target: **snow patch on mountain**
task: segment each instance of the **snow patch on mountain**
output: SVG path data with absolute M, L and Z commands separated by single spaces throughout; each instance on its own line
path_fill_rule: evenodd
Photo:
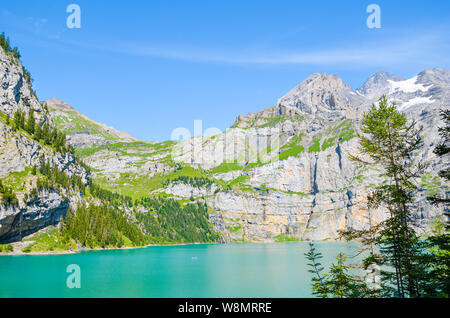
M 431 86 L 426 87 L 422 84 L 418 84 L 417 82 L 418 76 L 414 77 L 406 80 L 400 81 L 387 80 L 391 86 L 390 93 L 395 93 L 393 92 L 401 91 L 407 93 L 415 92 L 419 91 L 426 92 Z
M 411 107 L 416 105 L 423 104 L 433 103 L 434 101 L 432 98 L 432 96 L 427 96 L 429 97 L 416 97 L 402 104 L 398 109 L 401 111 L 405 110 Z

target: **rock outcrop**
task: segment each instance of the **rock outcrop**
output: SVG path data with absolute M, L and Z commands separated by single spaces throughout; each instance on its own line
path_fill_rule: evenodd
M 56 152 L 53 148 L 35 140 L 25 131 L 13 129 L 7 118 L 8 114 L 12 119 L 15 112 L 19 110 L 25 114 L 29 113 L 30 109 L 34 110 L 36 121 L 52 124 L 47 108 L 38 101 L 31 87 L 31 80 L 18 59 L 11 56 L 0 48 L 0 152 L 0 178 L 5 186 L 10 186 L 17 195 L 18 204 L 10 205 L 0 204 L 0 243 L 19 240 L 24 236 L 31 234 L 47 226 L 57 224 L 70 205 L 82 201 L 82 195 L 68 189 L 54 190 L 43 190 L 38 193 L 31 191 L 36 189 L 37 176 L 32 174 L 32 167 L 40 164 L 42 159 L 55 166 L 69 177 L 77 175 L 86 185 L 89 181 L 89 174 L 86 169 L 79 165 L 74 157 L 68 153 L 64 154 Z

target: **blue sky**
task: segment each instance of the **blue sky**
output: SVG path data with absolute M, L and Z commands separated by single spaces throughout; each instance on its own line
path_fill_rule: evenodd
M 223 130 L 232 125 L 238 114 L 258 111 L 275 104 L 279 98 L 314 72 L 337 74 L 353 88 L 359 87 L 374 71 L 383 70 L 405 77 L 411 77 L 424 69 L 438 66 L 450 68 L 450 1 L 302 1 L 298 0 L 256 1 L 213 0 L 151 1 L 108 1 L 100 0 L 78 1 L 34 1 L 2 1 L 0 8 L 0 30 L 10 36 L 13 46 L 19 46 L 23 62 L 34 78 L 34 86 L 40 99 L 58 98 L 71 104 L 81 112 L 96 120 L 126 131 L 143 140 L 168 140 L 174 128 L 185 127 L 193 131 L 194 120 L 203 120 L 203 128 L 216 127 Z M 381 7 L 381 29 L 370 29 L 365 25 L 368 14 L 365 9 L 372 2 Z M 68 29 L 66 7 L 73 2 L 81 7 L 81 29 Z

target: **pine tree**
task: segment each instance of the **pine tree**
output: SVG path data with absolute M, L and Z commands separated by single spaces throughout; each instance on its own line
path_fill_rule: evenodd
M 349 274 L 348 275 L 349 267 L 346 263 L 347 256 L 343 253 L 339 253 L 336 259 L 336 264 L 332 264 L 330 268 L 330 272 L 326 274 L 321 273 L 324 269 L 319 262 L 322 257 L 321 253 L 316 251 L 314 246 L 310 241 L 309 246 L 309 251 L 305 255 L 309 262 L 310 269 L 307 271 L 313 274 L 311 286 L 312 286 L 314 295 L 324 298 L 334 297 L 335 298 L 349 298 L 364 297 L 370 294 L 365 283 Z
M 34 139 L 39 141 L 40 140 L 42 139 L 42 123 L 40 123 L 35 125 L 35 129 L 33 137 Z
M 12 52 L 15 58 L 20 59 L 21 57 L 21 55 L 17 47 L 14 47 L 14 50 L 13 48 Z
M 23 113 L 19 110 L 17 110 L 14 114 L 14 127 L 17 129 L 24 129 L 24 117 Z
M 379 100 L 378 105 L 373 105 L 368 113 L 364 114 L 361 130 L 363 134 L 360 137 L 360 151 L 369 157 L 368 161 L 351 154 L 351 159 L 366 165 L 376 165 L 382 168 L 383 183 L 375 187 L 374 191 L 368 196 L 368 209 L 375 208 L 382 206 L 388 210 L 389 216 L 387 220 L 373 228 L 374 242 L 378 245 L 381 255 L 381 259 L 376 259 L 376 263 L 384 264 L 388 268 L 394 268 L 393 272 L 387 270 L 380 272 L 385 286 L 395 286 L 393 293 L 399 297 L 417 297 L 421 295 L 420 281 L 424 278 L 422 267 L 419 263 L 422 247 L 412 227 L 412 212 L 414 208 L 414 196 L 418 189 L 413 181 L 422 175 L 427 165 L 415 162 L 414 154 L 423 146 L 422 138 L 415 126 L 415 122 L 408 124 L 405 115 L 398 111 L 395 102 L 389 105 L 384 95 Z M 371 262 L 375 261 L 372 256 Z
M 29 134 L 33 135 L 35 131 L 35 125 L 34 110 L 32 109 L 31 108 L 28 114 L 28 119 L 26 124 L 25 129 Z
M 320 252 L 316 252 L 316 250 L 313 243 L 309 242 L 309 251 L 304 254 L 310 263 L 306 264 L 312 268 L 307 271 L 313 274 L 312 281 L 311 285 L 313 290 L 313 294 L 320 297 L 324 298 L 328 298 L 328 290 L 326 286 L 324 277 L 321 273 L 324 269 L 324 268 L 319 261 L 323 258 L 322 254 Z
M 450 110 L 441 110 L 441 117 L 445 124 L 445 126 L 439 128 L 439 133 L 443 140 L 435 147 L 434 152 L 437 155 L 441 157 L 447 157 L 450 152 Z M 436 195 L 429 198 L 434 204 L 443 204 L 448 207 L 450 203 L 450 199 Z M 450 168 L 447 167 L 439 172 L 439 176 L 443 178 L 447 181 L 450 181 Z M 447 218 L 450 217 L 448 210 L 446 210 L 445 214 Z M 447 221 L 447 227 L 449 226 Z
M 16 195 L 11 187 L 4 186 L 1 180 L 0 181 L 0 195 L 2 204 L 6 206 L 17 206 L 18 204 L 18 200 L 16 196 Z
M 331 265 L 330 273 L 324 275 L 326 279 L 327 292 L 336 298 L 350 298 L 363 297 L 365 294 L 365 290 L 366 288 L 364 283 L 354 278 L 348 274 L 349 267 L 346 263 L 347 256 L 343 253 L 339 253 L 336 259 L 337 263 Z
M 444 221 L 437 220 L 433 229 L 432 234 L 425 240 L 424 244 L 428 251 L 423 257 L 422 263 L 430 264 L 430 268 L 427 274 L 426 296 L 433 297 L 450 297 L 450 236 L 449 231 L 450 227 L 449 222 L 449 208 L 450 199 L 440 195 L 434 195 L 428 199 L 434 204 L 438 206 L 443 206 L 444 210 Z M 450 152 L 450 110 L 441 110 L 441 116 L 444 122 L 445 126 L 438 129 L 442 140 L 434 149 L 434 153 L 441 157 L 447 157 Z M 448 182 L 450 179 L 450 167 L 439 171 L 439 176 L 443 178 Z
M 44 123 L 42 129 L 41 133 L 42 135 L 42 139 L 46 144 L 50 144 L 51 142 L 50 136 L 49 127 L 48 123 Z

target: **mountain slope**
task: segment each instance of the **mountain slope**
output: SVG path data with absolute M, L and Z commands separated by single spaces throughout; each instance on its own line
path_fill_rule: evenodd
M 62 187 L 59 183 L 64 177 L 58 174 L 58 183 L 51 175 L 44 175 L 37 169 L 43 162 L 47 163 L 63 174 L 68 179 L 77 180 L 86 185 L 89 181 L 89 173 L 64 146 L 56 132 L 48 130 L 53 124 L 49 116 L 47 108 L 38 101 L 32 87 L 31 77 L 21 63 L 18 57 L 13 55 L 6 44 L 0 47 L 0 75 L 1 81 L 0 92 L 0 193 L 3 198 L 0 208 L 0 242 L 16 241 L 47 226 L 57 224 L 70 207 L 83 199 L 76 186 Z M 47 131 L 39 136 L 30 133 L 29 122 L 24 123 L 16 122 L 16 119 L 34 113 L 33 117 L 36 123 L 33 127 L 46 128 Z M 2 36 L 2 44 L 6 43 Z
M 357 93 L 369 99 L 375 99 L 379 98 L 383 94 L 388 94 L 390 89 L 390 82 L 401 81 L 405 79 L 400 77 L 383 71 L 379 71 L 372 75 L 361 87 L 356 90 Z
M 68 134 L 68 142 L 77 147 L 91 146 L 95 144 L 107 144 L 119 142 L 127 142 L 138 141 L 136 138 L 132 137 L 129 133 L 120 131 L 90 119 L 77 111 L 72 106 L 57 99 L 50 99 L 45 102 L 51 114 L 52 119 L 56 124 L 58 128 Z
M 362 115 L 381 94 L 386 94 L 388 99 L 397 103 L 410 119 L 415 119 L 422 128 L 426 146 L 416 157 L 432 162 L 429 171 L 419 182 L 423 187 L 419 212 L 415 216 L 417 229 L 424 230 L 443 212 L 438 208 L 429 205 L 425 198 L 428 193 L 448 190 L 447 185 L 438 180 L 435 173 L 447 164 L 444 159 L 435 157 L 431 149 L 439 139 L 437 128 L 441 125 L 438 109 L 448 107 L 450 87 L 449 70 L 437 68 L 425 71 L 408 80 L 383 72 L 376 73 L 359 89 L 354 91 L 335 75 L 314 74 L 281 98 L 276 105 L 254 114 L 239 115 L 234 125 L 224 133 L 206 138 L 196 137 L 180 143 L 118 143 L 84 148 L 79 153 L 94 170 L 93 178 L 109 190 L 139 198 L 146 195 L 161 195 L 185 202 L 192 200 L 206 202 L 210 208 L 209 214 L 217 229 L 223 233 L 228 241 L 259 241 L 279 239 L 335 239 L 339 230 L 366 228 L 369 222 L 376 223 L 386 218 L 386 211 L 382 208 L 371 211 L 366 209 L 367 195 L 378 179 L 378 170 L 357 166 L 349 160 L 348 153 L 358 153 L 357 132 Z
M 31 87 L 32 83 L 28 72 L 22 67 L 19 58 L 13 55 L 4 37 L 0 34 L 0 76 L 1 80 L 0 95 L 0 244 L 13 242 L 17 253 L 33 253 L 76 250 L 82 247 L 97 248 L 132 246 L 142 246 L 149 243 L 216 242 L 221 240 L 221 235 L 215 232 L 209 220 L 207 205 L 199 203 L 184 204 L 160 197 L 141 197 L 139 201 L 108 191 L 92 182 L 90 169 L 75 155 L 73 145 L 66 143 L 66 136 L 56 126 L 56 122 L 63 128 L 71 140 L 101 146 L 117 146 L 117 142 L 132 141 L 131 145 L 157 148 L 159 152 L 164 147 L 158 144 L 136 142 L 129 135 L 93 121 L 77 112 L 68 105 L 57 100 L 51 100 L 47 103 L 39 103 Z M 77 150 L 84 151 L 84 147 Z
M 129 146 L 131 156 L 146 158 L 136 149 L 149 150 L 162 154 L 174 143 L 143 143 L 122 132 L 98 123 L 77 112 L 69 105 L 58 100 L 53 100 L 40 104 L 32 87 L 31 76 L 21 64 L 19 51 L 10 47 L 8 39 L 1 33 L 0 38 L 0 164 L 0 253 L 10 250 L 10 246 L 4 247 L 3 243 L 14 242 L 14 253 L 33 253 L 74 250 L 84 247 L 97 248 L 132 246 L 141 246 L 152 243 L 223 242 L 221 235 L 215 231 L 208 215 L 207 204 L 192 202 L 179 202 L 159 196 L 145 196 L 135 200 L 131 197 L 106 190 L 92 181 L 90 170 L 75 153 L 74 146 L 79 146 L 76 150 L 82 154 L 93 153 L 92 149 L 82 147 L 89 145 L 116 149 L 122 145 Z M 120 164 L 114 167 L 123 173 L 125 170 Z M 179 169 L 172 162 L 169 168 L 173 171 Z M 150 163 L 149 169 L 156 168 Z M 161 164 L 163 172 L 165 164 Z

